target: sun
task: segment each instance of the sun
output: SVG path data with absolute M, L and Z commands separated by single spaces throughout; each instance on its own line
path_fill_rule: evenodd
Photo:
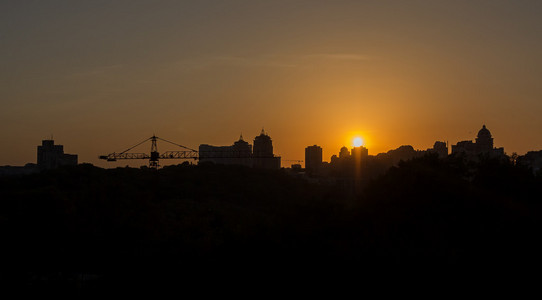
M 353 143 L 355 147 L 359 147 L 363 145 L 363 141 L 361 137 L 356 137 L 353 139 Z

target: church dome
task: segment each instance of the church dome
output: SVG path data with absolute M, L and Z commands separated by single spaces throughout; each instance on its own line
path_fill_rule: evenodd
M 481 138 L 491 138 L 491 134 L 489 130 L 487 129 L 485 125 L 483 125 L 482 129 L 478 132 L 478 136 L 476 137 Z

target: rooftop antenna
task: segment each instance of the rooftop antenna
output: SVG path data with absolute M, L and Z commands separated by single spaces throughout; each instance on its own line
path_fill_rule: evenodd
M 240 140 L 243 141 L 242 131 L 240 135 Z
M 264 127 L 262 127 L 261 135 L 265 135 Z

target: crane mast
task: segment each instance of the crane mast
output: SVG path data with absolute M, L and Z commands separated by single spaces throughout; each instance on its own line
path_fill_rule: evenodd
M 149 163 L 149 167 L 157 169 L 159 166 L 159 153 L 157 149 L 157 144 L 156 142 L 157 138 L 154 134 L 151 138 L 151 149 Z

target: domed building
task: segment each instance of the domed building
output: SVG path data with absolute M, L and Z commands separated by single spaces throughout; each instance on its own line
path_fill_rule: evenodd
M 486 127 L 484 124 L 483 126 L 478 133 L 476 140 L 476 151 L 479 153 L 488 153 L 492 151 L 493 149 L 493 139 L 490 132 Z
M 471 159 L 477 159 L 481 155 L 487 155 L 491 157 L 505 157 L 504 148 L 494 148 L 493 138 L 490 131 L 489 131 L 484 124 L 483 126 L 479 131 L 476 138 L 474 143 L 471 141 L 462 141 L 452 146 L 452 154 L 462 154 L 466 156 Z

